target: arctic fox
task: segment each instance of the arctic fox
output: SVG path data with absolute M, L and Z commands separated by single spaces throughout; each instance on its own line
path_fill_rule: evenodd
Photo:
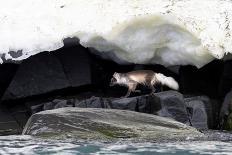
M 123 97 L 127 97 L 129 96 L 131 92 L 136 92 L 136 90 L 135 90 L 137 85 L 140 84 L 148 86 L 152 91 L 151 93 L 155 92 L 155 90 L 154 85 L 157 84 L 165 85 L 175 90 L 179 90 L 179 86 L 177 82 L 171 77 L 164 76 L 163 74 L 159 73 L 155 73 L 154 71 L 148 70 L 136 70 L 138 71 L 133 71 L 126 73 L 114 73 L 109 86 L 120 85 L 128 87 L 128 89 L 127 94 Z

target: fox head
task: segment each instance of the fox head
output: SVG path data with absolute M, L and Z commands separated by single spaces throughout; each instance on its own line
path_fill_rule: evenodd
M 112 75 L 114 76 L 111 78 L 110 86 L 113 86 L 119 83 L 120 75 L 121 74 L 116 72 Z

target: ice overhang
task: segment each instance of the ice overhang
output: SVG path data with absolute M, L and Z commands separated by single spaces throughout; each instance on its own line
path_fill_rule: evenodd
M 45 51 L 52 51 L 62 47 L 64 39 L 70 37 L 76 37 L 80 39 L 80 43 L 84 46 L 93 48 L 100 52 L 108 58 L 120 63 L 127 62 L 139 64 L 161 64 L 166 66 L 179 65 L 185 65 L 189 64 L 201 67 L 216 58 L 221 59 L 228 53 L 232 53 L 232 27 L 231 23 L 232 19 L 232 2 L 229 0 L 160 0 L 153 1 L 149 0 L 51 0 L 43 1 L 45 0 L 11 0 L 2 3 L 0 7 L 0 55 L 9 60 L 20 60 L 25 59 L 32 55 Z M 12 51 L 19 51 L 18 55 L 12 57 Z

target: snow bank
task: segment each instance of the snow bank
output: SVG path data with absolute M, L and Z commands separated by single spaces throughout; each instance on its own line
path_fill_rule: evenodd
M 184 65 L 189 64 L 201 67 L 215 58 L 221 59 L 227 53 L 232 53 L 232 23 L 232 2 L 229 0 L 45 0 L 9 0 L 1 3 L 0 10 L 0 55 L 4 55 L 5 59 L 20 60 L 24 59 L 39 52 L 55 50 L 63 46 L 63 39 L 69 37 L 78 37 L 82 45 L 86 47 L 92 47 L 105 54 L 109 53 L 110 58 L 121 63 L 125 62 L 140 63 L 159 63 L 167 66 L 174 65 Z M 18 51 L 22 49 L 22 55 L 18 57 L 12 57 L 9 51 Z

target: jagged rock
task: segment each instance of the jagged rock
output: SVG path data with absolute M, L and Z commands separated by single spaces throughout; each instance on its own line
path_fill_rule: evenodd
M 191 138 L 203 136 L 203 135 L 193 128 L 178 122 L 162 117 L 129 111 L 110 109 L 88 108 L 60 108 L 60 109 L 44 111 L 33 115 L 26 124 L 23 134 L 37 136 L 42 137 L 64 139 L 68 137 L 75 139 L 101 140 L 105 141 L 109 141 L 123 138 L 125 140 L 144 141 L 181 140 L 186 140 L 187 138 Z
M 84 100 L 80 101 L 76 101 L 75 106 L 75 107 L 88 108 L 105 108 L 103 99 L 99 97 L 92 96 L 91 98 Z
M 66 88 L 75 87 L 79 87 L 89 85 L 91 84 L 91 69 L 90 60 L 87 49 L 83 47 L 79 46 L 77 47 L 73 47 L 65 48 L 61 49 L 54 53 L 50 53 L 46 52 L 38 54 L 27 59 L 23 61 L 12 80 L 3 97 L 3 100 L 12 100 L 17 99 L 39 95 L 45 94 Z
M 66 76 L 63 71 L 63 68 L 58 59 L 53 55 L 49 53 L 41 53 L 23 61 L 10 84 L 3 97 L 3 100 L 9 100 L 27 97 L 31 96 L 44 94 L 52 91 L 61 89 L 66 88 L 69 86 L 69 82 L 66 78 Z
M 72 102 L 71 105 L 69 101 L 68 103 L 68 100 L 54 99 L 56 100 L 54 100 L 51 102 L 44 103 L 43 108 L 43 110 L 50 110 L 59 108 L 68 107 L 73 107 L 73 106 Z
M 158 116 L 168 117 L 172 118 L 180 122 L 189 124 L 189 120 L 186 108 L 183 97 L 183 95 L 175 91 L 164 91 L 166 92 L 156 93 L 153 95 L 146 95 L 134 97 L 126 98 L 110 98 L 92 97 L 89 99 L 84 100 L 80 101 L 75 101 L 75 105 L 76 107 L 89 108 L 106 108 L 115 109 L 128 110 L 146 113 L 160 115 Z

